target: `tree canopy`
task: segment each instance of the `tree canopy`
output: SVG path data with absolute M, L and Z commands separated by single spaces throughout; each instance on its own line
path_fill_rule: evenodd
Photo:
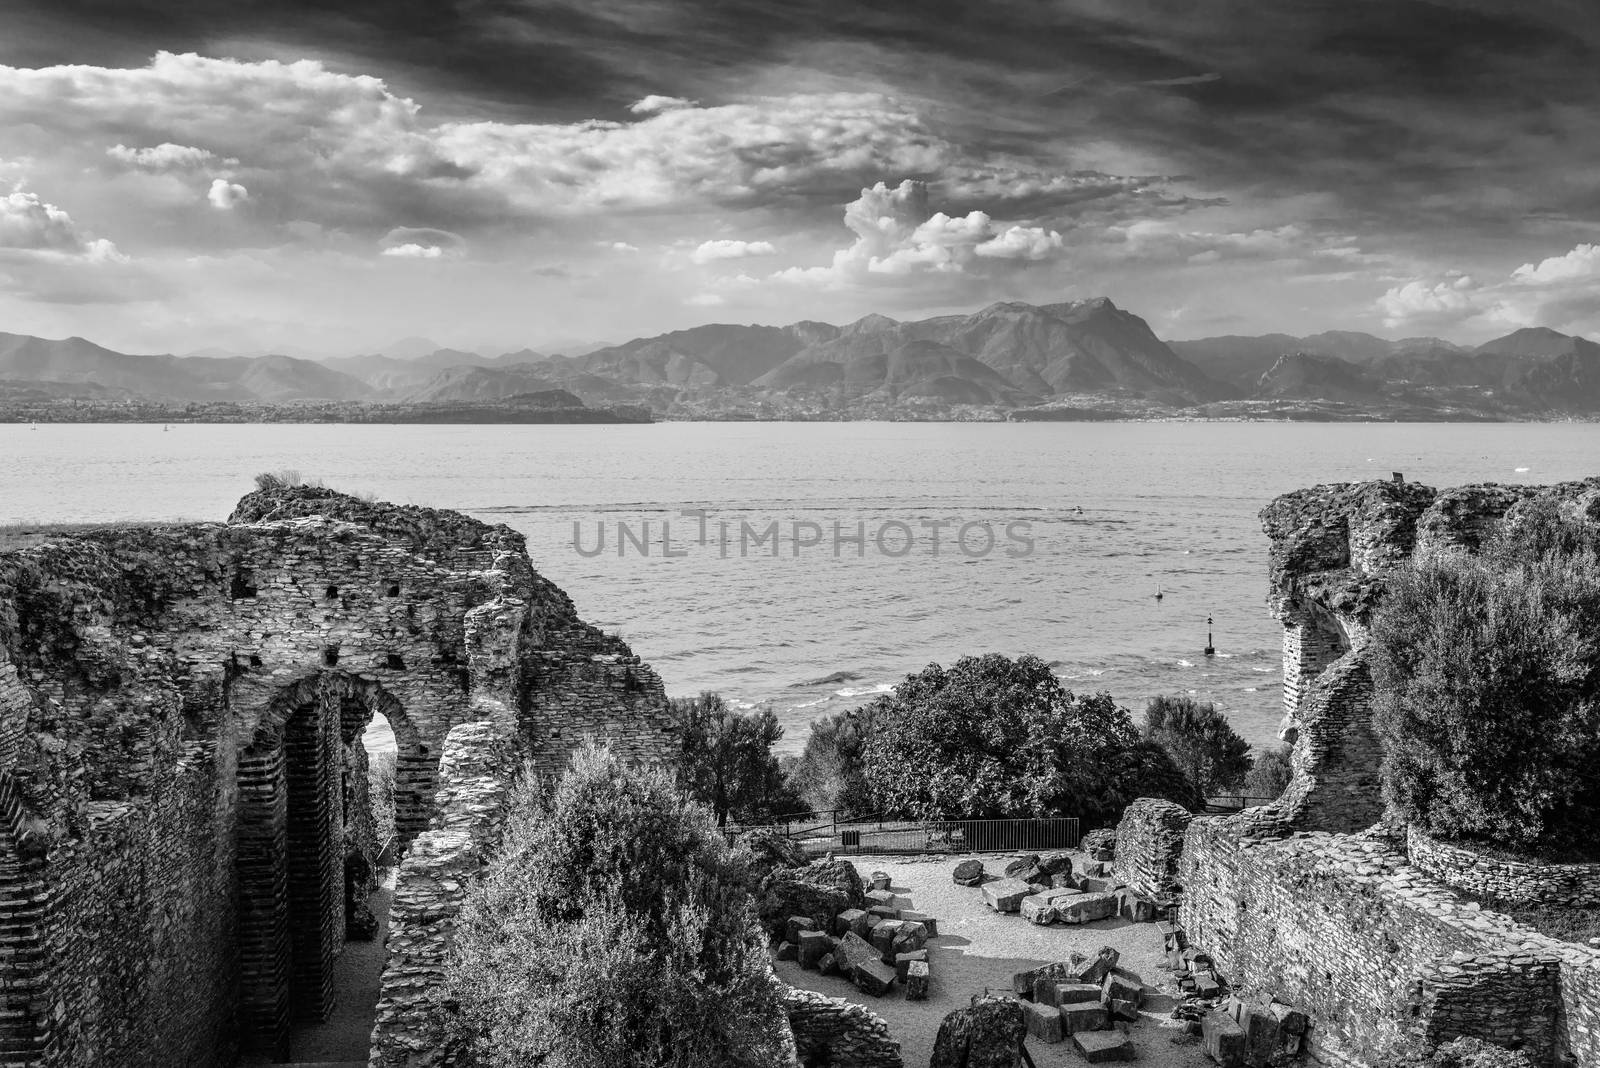
M 804 803 L 789 789 L 771 748 L 784 734 L 770 706 L 744 714 L 728 708 L 719 694 L 707 692 L 697 698 L 675 699 L 669 704 L 679 726 L 680 744 L 679 767 L 681 782 L 692 795 L 710 807 L 721 825 L 725 825 L 730 815 L 743 822 L 797 811 Z
M 1041 659 L 1027 654 L 1014 660 L 998 654 L 961 658 L 948 668 L 936 664 L 908 677 L 869 707 L 873 726 L 864 750 L 865 768 L 885 812 L 934 819 L 1076 816 L 1096 825 L 1115 820 L 1127 803 L 1139 796 L 1163 796 L 1192 806 L 1198 800 L 1191 785 L 1159 747 L 1142 742 L 1129 713 L 1105 694 L 1078 697 L 1066 689 Z
M 1146 709 L 1143 729 L 1145 737 L 1161 746 L 1201 793 L 1219 793 L 1236 787 L 1251 767 L 1248 744 L 1233 730 L 1226 717 L 1211 702 L 1201 703 L 1187 695 L 1162 695 L 1150 699 Z
M 692 1068 L 706 1064 L 767 1068 L 782 1064 L 783 1011 L 754 917 L 747 867 L 729 848 L 706 809 L 691 800 L 661 771 L 630 766 L 605 749 L 588 745 L 578 751 L 549 801 L 542 801 L 530 776 L 516 791 L 501 850 L 481 884 L 471 891 L 461 917 L 447 979 L 479 1059 L 487 1068 Z
M 1385 746 L 1383 775 L 1386 796 L 1412 822 L 1440 837 L 1480 841 L 1542 855 L 1594 854 L 1593 828 L 1600 817 L 1600 559 L 1595 525 L 1562 517 L 1550 503 L 1540 503 L 1521 511 L 1478 557 L 1452 551 L 1417 562 L 1396 576 L 1371 626 L 1375 724 Z
M 1288 786 L 1292 777 L 1292 747 L 1285 744 L 1265 749 L 1256 754 L 1242 785 L 1242 793 L 1255 798 L 1278 798 Z
M 866 774 L 864 750 L 871 731 L 874 706 L 845 711 L 813 721 L 803 752 L 788 770 L 789 785 L 814 812 L 841 811 L 857 815 L 875 814 L 877 810 L 873 792 Z

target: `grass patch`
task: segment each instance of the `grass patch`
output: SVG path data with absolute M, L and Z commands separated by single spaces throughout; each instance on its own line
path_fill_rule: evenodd
M 104 530 L 144 528 L 172 525 L 174 521 L 146 521 L 122 520 L 120 521 L 88 523 L 22 523 L 0 524 L 0 552 L 15 551 L 70 536 Z

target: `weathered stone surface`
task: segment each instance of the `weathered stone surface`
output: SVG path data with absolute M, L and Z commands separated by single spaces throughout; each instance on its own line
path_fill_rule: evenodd
M 1053 889 L 1079 889 L 1079 878 L 1071 873 L 1058 873 L 1051 876 L 1051 884 Z
M 1100 1003 L 1103 995 L 1102 986 L 1091 983 L 1067 982 L 1054 982 L 1051 997 L 1055 1005 L 1062 1006 L 1080 1003 Z
M 866 910 L 868 914 L 880 920 L 885 919 L 901 919 L 901 910 L 892 906 L 873 904 Z
M 903 921 L 893 920 L 885 920 L 873 928 L 870 934 L 869 940 L 881 959 L 886 963 L 892 963 L 895 953 L 894 946 L 895 940 L 904 926 Z
M 1073 874 L 1073 853 L 1065 851 L 1059 851 L 1043 854 L 1036 865 L 1037 869 L 1046 876 L 1053 876 L 1060 874 Z
M 893 987 L 896 977 L 895 969 L 879 960 L 869 960 L 855 966 L 853 978 L 856 986 L 864 993 L 876 996 L 882 996 L 890 992 Z
M 799 932 L 797 946 L 797 960 L 801 967 L 810 970 L 815 968 L 822 956 L 832 951 L 834 947 L 830 937 L 823 932 L 814 930 L 804 930 Z
M 1111 861 L 1114 857 L 1117 841 L 1117 835 L 1115 829 L 1103 828 L 1088 832 L 1081 839 L 1080 848 L 1092 861 Z
M 929 958 L 926 950 L 918 949 L 896 954 L 894 965 L 898 981 L 904 982 L 911 964 L 919 961 L 926 962 Z
M 925 961 L 912 961 L 908 967 L 905 983 L 906 988 L 905 993 L 907 1000 L 926 1000 L 929 992 L 930 970 L 929 964 Z
M 983 861 L 976 859 L 970 859 L 957 864 L 953 872 L 953 880 L 957 885 L 972 886 L 978 886 L 984 881 L 985 875 Z
M 1069 1034 L 1077 1034 L 1082 1032 L 1103 1030 L 1110 1025 L 1109 1018 L 1104 1006 L 1097 1001 L 1091 1002 L 1072 1002 L 1058 1006 L 1058 1011 L 1063 1021 L 1063 1025 Z
M 831 856 L 813 861 L 799 871 L 809 880 L 816 883 L 833 886 L 843 893 L 846 900 L 845 908 L 862 908 L 866 906 L 864 885 L 859 873 L 850 861 Z
M 867 913 L 859 909 L 848 909 L 838 914 L 835 919 L 833 930 L 836 935 L 841 937 L 847 933 L 853 932 L 860 936 L 865 937 L 869 929 L 867 921 Z
M 806 854 L 796 841 L 770 828 L 757 828 L 741 833 L 735 846 L 749 855 L 753 866 L 762 878 L 777 868 L 800 868 L 807 864 Z
M 1244 1068 L 1247 1062 L 1248 1046 L 1246 1035 L 1240 1025 L 1224 1012 L 1213 1010 L 1202 1019 L 1202 1037 L 1206 1054 L 1222 1068 Z
M 1117 904 L 1115 894 L 1100 892 L 1086 892 L 1073 897 L 1063 899 L 1056 906 L 1058 920 L 1066 924 L 1075 925 L 1110 918 L 1115 915 Z
M 783 937 L 785 941 L 798 945 L 800 941 L 800 932 L 817 930 L 818 926 L 814 918 L 807 916 L 790 916 L 786 922 Z
M 1106 946 L 1098 950 L 1093 958 L 1089 958 L 1072 970 L 1072 977 L 1077 983 L 1102 984 L 1118 963 L 1120 953 L 1112 947 Z
M 798 948 L 796 944 L 786 941 L 780 941 L 777 946 L 775 952 L 776 959 L 780 961 L 793 961 L 797 960 Z
M 865 892 L 865 897 L 868 907 L 879 906 L 893 908 L 897 896 L 888 890 L 874 889 Z
M 840 970 L 848 977 L 853 977 L 854 970 L 863 963 L 873 960 L 881 960 L 881 953 L 868 942 L 852 932 L 842 937 L 836 951 L 840 960 Z
M 1040 980 L 1059 982 L 1070 979 L 1078 968 L 1087 960 L 1081 953 L 1071 952 L 1068 960 L 1049 963 L 1014 973 L 1013 978 L 1013 993 L 1022 998 L 1033 998 Z
M 1113 972 L 1105 977 L 1102 989 L 1102 1003 L 1113 1020 L 1137 1021 L 1143 998 L 1143 988 L 1141 984 Z
M 1028 1033 L 1046 1043 L 1060 1043 L 1065 1036 L 1061 1014 L 1057 1007 L 1030 1002 L 1023 1005 Z
M 936 1036 L 929 1068 L 1019 1068 L 1022 1059 L 1020 1052 L 1027 1030 L 1022 1004 L 1009 998 L 976 996 L 971 1006 L 950 1012 L 942 1022 Z
M 869 878 L 869 886 L 871 890 L 889 891 L 891 887 L 891 880 L 889 875 L 880 871 L 874 871 Z
M 1134 1060 L 1134 1048 L 1128 1035 L 1118 1030 L 1100 1031 L 1079 1031 L 1072 1034 L 1073 1045 L 1085 1061 L 1092 1064 Z
M 817 970 L 820 975 L 827 976 L 838 974 L 840 970 L 840 962 L 836 949 L 823 955 L 817 962 Z
M 1193 815 L 1184 808 L 1170 801 L 1152 798 L 1139 798 L 1126 808 L 1117 829 L 1117 848 L 1113 868 L 1115 878 L 1146 898 L 1166 898 L 1174 896 L 1179 889 L 1178 872 L 1185 832 Z
M 1028 883 L 1012 879 L 1007 879 L 986 884 L 982 888 L 986 905 L 994 911 L 1010 913 L 1018 911 L 1024 898 L 1035 892 L 1033 887 Z
M 1008 861 L 1003 867 L 1002 871 L 1005 878 L 1021 878 L 1024 873 L 1037 869 L 1039 865 L 1040 857 L 1036 854 L 1027 854 Z
M 890 947 L 896 955 L 904 953 L 923 949 L 928 939 L 927 929 L 923 924 L 915 922 L 902 920 L 900 928 L 895 934 Z
M 925 930 L 928 938 L 938 938 L 937 920 L 923 913 L 909 910 L 902 910 L 897 918 L 909 923 L 920 923 Z
M 760 917 L 765 928 L 775 934 L 786 932 L 790 916 L 808 917 L 819 931 L 830 929 L 834 919 L 839 913 L 852 907 L 848 893 L 832 883 L 812 880 L 810 869 L 779 869 L 767 878 L 757 896 Z

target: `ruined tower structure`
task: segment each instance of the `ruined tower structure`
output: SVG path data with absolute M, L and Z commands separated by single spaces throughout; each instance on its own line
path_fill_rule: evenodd
M 556 773 L 583 736 L 596 736 L 641 762 L 667 759 L 675 743 L 659 678 L 622 643 L 580 620 L 566 595 L 534 571 L 520 534 L 454 513 L 368 502 L 322 489 L 296 487 L 249 494 L 226 523 L 92 530 L 0 556 L 0 1064 L 11 1065 L 229 1065 L 242 1055 L 281 1059 L 292 1021 L 321 1019 L 332 1007 L 332 966 L 347 936 L 371 926 L 363 912 L 378 849 L 367 803 L 364 728 L 381 714 L 397 739 L 396 843 L 403 853 L 375 1044 L 378 1063 L 423 1064 L 439 1044 L 437 984 L 449 922 L 494 840 L 506 792 L 522 767 Z

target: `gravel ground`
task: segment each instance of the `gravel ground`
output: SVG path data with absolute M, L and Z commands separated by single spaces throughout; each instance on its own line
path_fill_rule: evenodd
M 981 889 L 953 884 L 952 869 L 971 855 L 948 855 L 936 857 L 851 857 L 865 880 L 874 870 L 890 874 L 898 906 L 926 913 L 938 921 L 939 937 L 928 942 L 931 982 L 927 1001 L 907 1001 L 899 989 L 880 999 L 860 993 L 843 978 L 801 970 L 795 962 L 776 962 L 777 973 L 789 984 L 862 1004 L 884 1019 L 901 1046 L 906 1068 L 928 1066 L 937 1029 L 946 1014 L 969 1003 L 972 995 L 988 990 L 1009 995 L 1014 972 L 1066 958 L 1072 950 L 1091 956 L 1104 945 L 1120 953 L 1119 966 L 1138 975 L 1148 989 L 1140 1022 L 1131 1026 L 1138 1062 L 1158 1068 L 1199 1068 L 1209 1065 L 1197 1038 L 1182 1034 L 1167 1017 L 1177 998 L 1170 974 L 1157 968 L 1164 958 L 1157 926 L 1112 919 L 1079 926 L 1037 927 L 1015 914 L 992 913 L 984 904 Z M 1030 1035 L 1026 1046 L 1037 1068 L 1085 1065 L 1069 1041 L 1049 1045 Z M 1010 857 L 979 855 L 991 873 L 998 873 Z

